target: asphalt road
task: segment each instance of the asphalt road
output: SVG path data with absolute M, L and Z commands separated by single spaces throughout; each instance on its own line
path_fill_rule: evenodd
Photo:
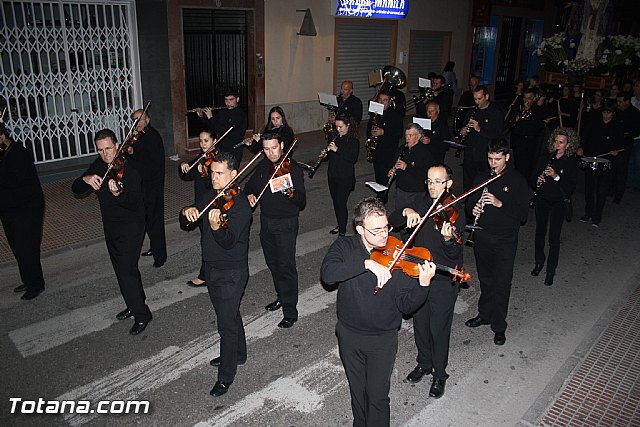
M 307 180 L 308 203 L 301 215 L 297 259 L 300 282 L 300 320 L 289 331 L 276 328 L 282 313 L 267 313 L 263 307 L 274 299 L 274 289 L 259 246 L 259 221 L 254 220 L 251 232 L 250 277 L 241 308 L 247 333 L 249 360 L 240 369 L 228 394 L 215 399 L 208 394 L 216 379 L 216 370 L 207 363 L 220 349 L 215 327 L 215 315 L 206 290 L 189 288 L 184 283 L 195 276 L 199 265 L 199 234 L 180 231 L 174 221 L 167 225 L 169 260 L 163 268 L 154 269 L 149 259 L 141 258 L 140 266 L 153 320 L 140 337 L 129 336 L 130 320 L 118 322 L 114 315 L 124 307 L 103 241 L 43 258 L 49 288 L 30 303 L 19 300 L 11 290 L 19 283 L 16 265 L 6 265 L 0 269 L 1 284 L 0 373 L 2 379 L 0 424 L 32 426 L 82 425 L 211 426 L 341 426 L 352 424 L 348 387 L 337 352 L 335 332 L 335 294 L 319 284 L 319 266 L 333 238 L 328 232 L 335 224 L 323 166 L 312 180 Z M 542 285 L 544 275 L 532 278 L 534 218 L 531 211 L 528 223 L 521 229 L 509 314 L 506 346 L 494 346 L 489 327 L 466 328 L 463 321 L 475 315 L 479 289 L 476 278 L 460 292 L 455 310 L 446 393 L 441 400 L 428 399 L 429 381 L 410 386 L 401 380 L 414 368 L 416 355 L 410 318 L 403 324 L 391 392 L 392 425 L 491 426 L 536 425 L 562 385 L 629 293 L 639 285 L 637 263 L 640 252 L 640 237 L 634 221 L 640 206 L 640 192 L 628 192 L 621 206 L 607 204 L 601 228 L 597 229 L 576 220 L 564 225 L 560 264 L 553 287 Z M 85 414 L 11 414 L 12 398 L 31 400 L 123 401 L 138 400 L 149 401 L 150 413 L 125 415 Z M 362 154 L 358 167 L 358 182 L 349 207 L 372 192 L 363 184 L 373 175 Z M 465 266 L 475 278 L 473 251 L 465 248 Z M 578 217 L 583 205 L 581 190 L 574 198 Z M 461 172 L 449 153 L 460 184 Z

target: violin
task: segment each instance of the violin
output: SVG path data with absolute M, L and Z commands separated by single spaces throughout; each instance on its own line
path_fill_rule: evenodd
M 111 176 L 114 180 L 118 189 L 120 193 L 124 192 L 124 185 L 122 181 L 125 169 L 124 166 L 126 162 L 126 158 L 124 156 L 122 152 L 117 156 L 116 156 L 112 162 L 112 167 L 110 173 Z
M 220 210 L 220 227 L 225 229 L 228 228 L 228 217 L 227 212 L 234 206 L 235 202 L 234 197 L 238 195 L 241 189 L 237 186 L 233 186 L 223 191 L 221 196 L 213 203 L 213 208 Z
M 206 178 L 209 174 L 210 166 L 213 161 L 213 160 L 218 153 L 215 149 L 212 149 L 212 150 L 206 153 L 206 157 L 200 158 L 198 162 L 202 167 L 200 174 L 202 178 Z
M 384 247 L 378 248 L 374 248 L 371 254 L 370 259 L 386 267 L 393 265 L 391 269 L 401 269 L 404 273 L 413 278 L 418 278 L 420 274 L 418 265 L 422 264 L 426 261 L 432 262 L 433 258 L 431 253 L 427 248 L 415 247 L 405 249 L 399 259 L 393 264 L 395 254 L 397 250 L 402 250 L 404 243 L 400 240 L 390 235 Z M 436 269 L 450 273 L 453 277 L 451 282 L 460 281 L 470 281 L 471 275 L 462 269 L 458 270 L 458 267 L 452 268 L 441 264 L 435 263 Z
M 271 174 L 275 173 L 274 178 L 283 176 L 291 172 L 291 162 L 290 158 L 287 158 L 281 163 L 279 168 L 275 169 L 275 165 L 272 166 Z M 289 198 L 295 197 L 294 188 L 287 188 L 281 191 Z
M 433 217 L 435 223 L 438 230 L 441 230 L 445 222 L 451 223 L 452 227 L 452 235 L 457 245 L 462 245 L 463 241 L 462 236 L 456 231 L 455 222 L 459 216 L 459 212 L 457 208 L 452 204 L 451 205 L 442 210 L 437 211 Z M 451 192 L 446 192 L 442 203 L 446 205 L 455 200 L 455 196 Z
M 129 149 L 128 148 L 132 147 L 135 142 L 145 135 L 148 130 L 148 127 L 146 127 L 140 131 L 136 130 L 133 132 L 132 136 L 127 139 L 122 143 L 123 147 L 123 151 L 127 151 Z

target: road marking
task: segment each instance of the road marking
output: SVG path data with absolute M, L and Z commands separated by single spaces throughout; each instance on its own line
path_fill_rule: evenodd
M 326 397 L 339 389 L 346 386 L 346 379 L 343 368 L 338 355 L 337 345 L 325 356 L 314 364 L 303 367 L 289 376 L 280 378 L 261 389 L 250 394 L 209 420 L 195 424 L 194 427 L 221 427 L 230 425 L 241 420 L 249 415 L 254 416 L 259 415 L 261 410 L 268 412 L 284 410 L 294 410 L 309 414 L 321 410 Z
M 24 358 L 35 355 L 64 344 L 82 336 L 109 328 L 112 324 L 116 323 L 115 314 L 122 310 L 123 302 L 121 297 L 116 297 L 91 306 L 83 307 L 58 316 L 41 321 L 12 331 L 8 334 L 17 349 Z M 161 282 L 156 285 L 145 288 L 147 303 L 153 312 L 199 294 L 206 292 L 206 287 L 200 288 L 192 288 L 184 285 L 185 281 L 193 277 L 198 272 L 193 272 L 171 280 Z M 298 235 L 296 256 L 302 256 L 329 245 L 334 241 L 335 237 L 329 234 L 330 226 Z M 251 251 L 249 255 L 249 273 L 253 275 L 267 268 L 264 259 L 262 249 Z
M 179 378 L 184 374 L 201 365 L 207 364 L 211 358 L 219 353 L 219 336 L 215 332 L 212 336 L 201 336 L 180 347 L 171 346 L 150 357 L 120 369 L 102 378 L 68 392 L 56 398 L 58 400 L 87 400 L 93 402 L 104 400 L 137 400 L 142 394 L 161 387 Z M 336 293 L 328 292 L 319 284 L 315 284 L 300 295 L 298 307 L 301 319 L 326 309 L 335 301 Z M 272 335 L 278 328 L 277 323 L 281 318 L 281 312 L 266 312 L 246 318 L 244 322 L 247 343 Z M 64 417 L 71 425 L 78 426 L 90 421 L 99 415 L 93 414 L 69 414 Z

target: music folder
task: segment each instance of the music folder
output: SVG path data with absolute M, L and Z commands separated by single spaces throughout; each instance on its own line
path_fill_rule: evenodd
M 316 93 L 318 94 L 319 103 L 324 106 L 338 107 L 338 103 L 336 95 L 320 92 Z
M 379 115 L 383 115 L 384 113 L 384 105 L 373 101 L 369 101 L 369 107 L 368 112 L 374 113 Z
M 388 190 L 388 187 L 385 186 L 378 183 L 374 181 L 369 181 L 365 182 L 365 185 L 372 189 L 373 191 L 378 193 L 381 192 Z
M 431 130 L 431 120 L 429 119 L 414 117 L 413 118 L 413 123 L 415 123 L 419 125 L 424 129 L 422 130 Z

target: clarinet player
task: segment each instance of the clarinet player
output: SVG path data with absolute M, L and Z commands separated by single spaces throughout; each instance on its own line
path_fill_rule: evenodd
M 479 228 L 475 234 L 475 242 L 473 246 L 481 292 L 478 304 L 478 315 L 466 321 L 465 325 L 474 328 L 484 325 L 491 325 L 495 345 L 504 345 L 506 341 L 507 315 L 520 225 L 526 221 L 528 212 L 528 185 L 525 178 L 508 162 L 511 156 L 509 144 L 504 138 L 493 139 L 489 144 L 487 157 L 490 170 L 479 174 L 475 181 L 475 185 L 490 177 L 492 171 L 496 174 L 504 173 L 501 178 L 489 184 L 481 195 L 477 193 L 469 197 L 467 206 L 473 206 L 472 214 L 478 219 Z
M 575 153 L 579 146 L 579 137 L 572 128 L 561 127 L 554 130 L 547 142 L 547 154 L 541 157 L 534 178 L 537 196 L 534 204 L 536 221 L 535 242 L 535 266 L 531 272 L 532 276 L 538 276 L 543 268 L 545 261 L 545 237 L 548 228 L 549 253 L 544 284 L 548 286 L 552 285 L 559 258 L 561 230 L 565 219 L 565 199 L 569 199 L 576 188 L 578 167 Z

